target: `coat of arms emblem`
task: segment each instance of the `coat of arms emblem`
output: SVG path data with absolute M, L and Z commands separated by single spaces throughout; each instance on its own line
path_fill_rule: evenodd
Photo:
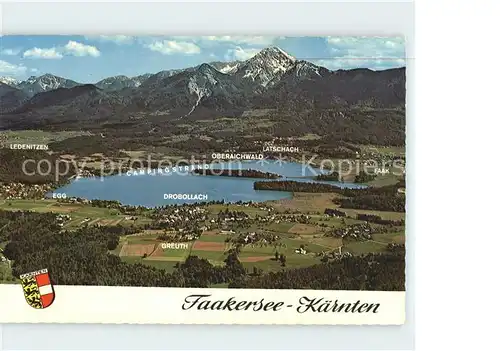
M 55 298 L 55 294 L 51 283 L 49 273 L 47 269 L 43 269 L 41 270 L 27 273 L 20 276 L 25 298 L 28 304 L 32 307 L 38 309 L 48 308 L 53 302 Z

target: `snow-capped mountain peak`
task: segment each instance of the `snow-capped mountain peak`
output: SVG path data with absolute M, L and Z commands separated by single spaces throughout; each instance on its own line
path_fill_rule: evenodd
M 1 78 L 0 76 L 0 82 L 13 87 L 17 86 L 20 82 L 14 78 L 6 76 L 2 76 Z
M 265 87 L 272 81 L 276 81 L 276 79 L 280 77 L 292 67 L 296 61 L 296 59 L 279 48 L 277 47 L 271 47 L 262 50 L 254 56 L 246 61 L 238 68 L 237 73 L 243 79 L 251 80 L 264 87 Z
M 17 87 L 21 89 L 29 95 L 32 96 L 38 93 L 53 90 L 60 88 L 69 88 L 74 87 L 80 84 L 71 80 L 49 74 L 45 74 L 39 77 L 33 76 L 29 77 L 28 79 L 19 83 Z
M 273 60 L 271 59 L 277 60 L 281 59 L 281 60 L 285 59 L 292 62 L 295 62 L 296 60 L 294 57 L 287 53 L 285 51 L 278 47 L 269 47 L 262 50 L 253 57 L 260 56 L 268 57 L 267 58 Z

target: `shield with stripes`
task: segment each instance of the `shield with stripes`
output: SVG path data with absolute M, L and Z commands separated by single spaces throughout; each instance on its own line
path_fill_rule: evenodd
M 53 302 L 55 298 L 55 294 L 50 279 L 49 273 L 47 269 L 43 269 L 41 270 L 27 273 L 20 276 L 25 298 L 28 304 L 32 307 L 38 309 L 48 308 Z

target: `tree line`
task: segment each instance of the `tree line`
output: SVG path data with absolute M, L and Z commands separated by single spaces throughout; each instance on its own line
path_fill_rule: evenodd
M 343 188 L 335 185 L 322 183 L 310 182 L 302 182 L 286 180 L 281 180 L 279 181 L 258 181 L 254 182 L 254 190 L 268 190 L 292 192 L 326 193 L 336 193 L 348 197 L 368 195 L 393 195 L 398 193 L 398 189 L 405 186 L 403 180 L 394 185 L 390 185 L 379 187 L 374 187 L 372 186 L 364 188 Z
M 406 221 L 402 220 L 392 220 L 384 219 L 377 215 L 365 214 L 357 214 L 356 219 L 374 223 L 376 224 L 385 225 L 400 226 L 404 226 Z
M 369 210 L 389 211 L 398 212 L 405 212 L 405 196 L 402 194 L 395 194 L 393 195 L 364 195 L 356 196 L 348 198 L 344 198 L 334 199 L 334 202 L 344 208 L 362 209 Z
M 258 181 L 254 183 L 254 190 L 272 190 L 276 191 L 297 192 L 324 193 L 342 192 L 342 188 L 333 185 L 321 183 L 308 182 L 288 181 Z
M 201 175 L 220 176 L 224 176 L 228 177 L 232 176 L 235 177 L 258 178 L 272 179 L 276 179 L 282 177 L 278 174 L 269 172 L 264 172 L 256 170 L 250 169 L 194 169 L 193 173 Z
M 302 268 L 291 269 L 273 273 L 269 273 L 258 276 L 247 276 L 230 284 L 228 288 L 249 288 L 254 289 L 258 288 L 271 289 L 309 289 L 332 290 L 366 290 L 389 291 L 405 291 L 405 257 L 403 252 L 395 250 L 391 253 L 377 254 L 369 254 L 364 256 L 350 257 Z
M 321 174 L 316 176 L 315 179 L 315 180 L 326 181 L 343 181 L 343 179 L 337 171 L 331 171 L 330 173 L 326 174 Z

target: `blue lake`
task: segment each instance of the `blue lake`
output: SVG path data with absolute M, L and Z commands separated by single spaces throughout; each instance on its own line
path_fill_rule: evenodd
M 172 204 L 191 203 L 197 201 L 178 199 L 164 199 L 164 194 L 204 194 L 208 197 L 206 201 L 216 201 L 223 200 L 227 202 L 246 201 L 260 202 L 287 198 L 291 198 L 292 194 L 287 192 L 254 190 L 252 185 L 256 181 L 266 181 L 266 179 L 197 175 L 184 171 L 177 172 L 172 171 L 168 173 L 142 174 L 124 174 L 100 178 L 83 178 L 75 179 L 69 184 L 54 191 L 56 193 L 64 193 L 69 197 L 79 197 L 88 199 L 117 200 L 124 204 L 152 207 Z M 306 182 L 317 182 L 310 178 L 304 178 L 324 173 L 318 169 L 313 169 L 298 163 L 266 161 L 245 161 L 241 162 L 227 162 L 209 165 L 214 169 L 251 169 L 279 174 L 284 177 L 276 180 L 292 180 Z M 365 186 L 359 184 L 321 181 L 327 183 L 341 187 L 360 188 Z M 52 197 L 51 192 L 47 196 Z

